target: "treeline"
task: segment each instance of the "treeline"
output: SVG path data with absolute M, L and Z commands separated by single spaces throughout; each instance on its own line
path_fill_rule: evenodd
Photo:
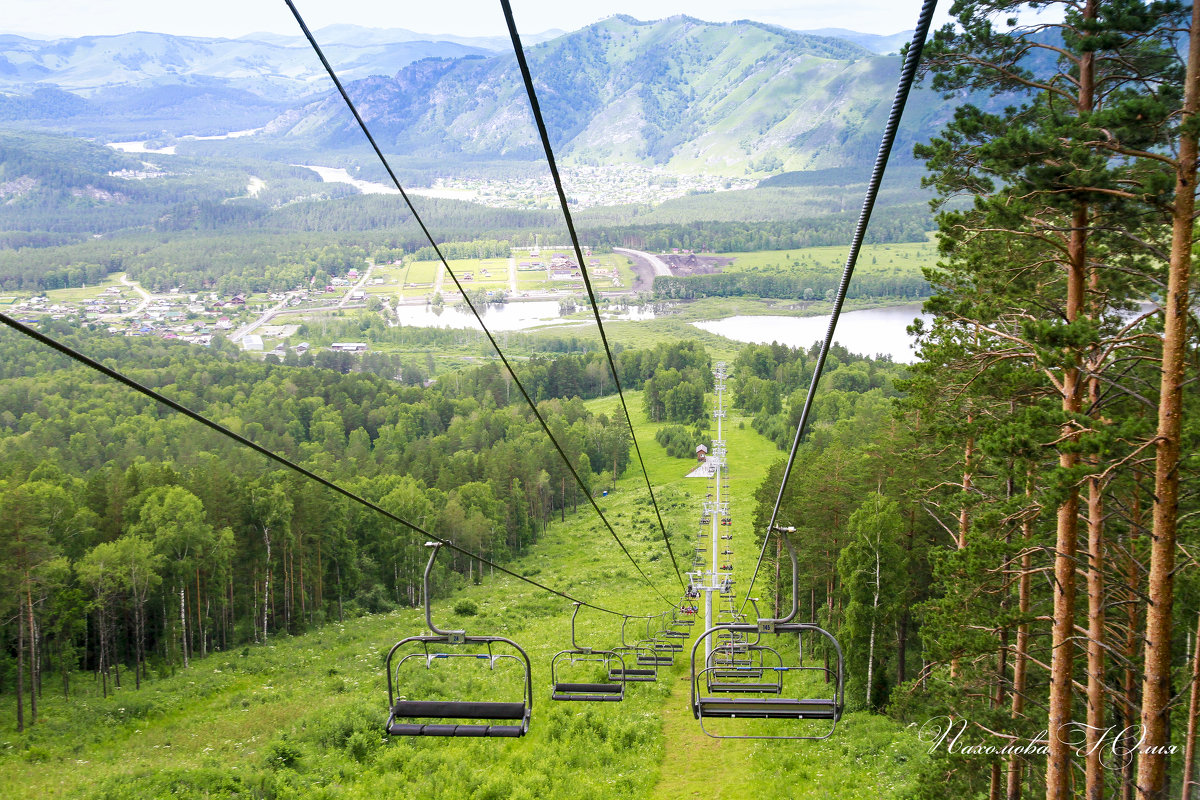
M 473 240 L 465 242 L 449 242 L 439 245 L 438 249 L 446 259 L 474 259 L 510 257 L 512 244 L 506 240 Z M 438 261 L 438 252 L 431 246 L 417 248 L 412 255 L 412 260 L 423 261 Z
M 857 217 L 850 214 L 839 214 L 810 219 L 755 222 L 716 222 L 698 221 L 686 224 L 657 224 L 653 225 L 615 224 L 603 227 L 589 227 L 584 213 L 580 221 L 580 237 L 583 242 L 594 247 L 628 247 L 656 252 L 666 252 L 674 248 L 705 252 L 741 252 L 795 249 L 843 244 L 851 241 Z M 931 224 L 928 212 L 915 210 L 911 213 L 880 214 L 866 236 L 866 243 L 880 243 L 922 241 Z
M 18 725 L 36 721 L 36 689 L 52 674 L 68 693 L 70 675 L 80 667 L 95 671 L 100 681 L 139 681 L 151 670 L 173 670 L 208 652 L 307 628 L 332 618 L 418 603 L 425 552 L 419 535 L 271 463 L 205 428 L 13 334 L 0 338 L 0 500 L 7 528 L 0 550 L 2 568 L 0 685 L 18 690 Z M 245 359 L 219 339 L 210 351 L 153 340 L 89 336 L 51 325 L 52 334 L 263 445 L 326 476 L 405 519 L 490 559 L 506 560 L 528 548 L 556 513 L 561 516 L 629 466 L 631 444 L 625 423 L 589 412 L 580 398 L 613 390 L 596 353 L 530 359 L 520 374 L 585 486 L 579 488 L 504 371 L 496 364 L 460 372 L 425 389 L 369 374 L 283 366 Z M 667 366 L 697 361 L 703 353 L 687 344 L 620 353 L 621 378 L 632 389 Z M 446 567 L 458 576 L 439 585 L 480 579 L 480 566 L 458 555 Z
M 752 416 L 752 427 L 782 450 L 790 449 L 819 354 L 819 343 L 807 348 L 794 348 L 775 343 L 768 345 L 747 345 L 739 354 L 730 371 L 733 399 L 736 406 Z M 885 409 L 900 395 L 895 382 L 907 375 L 908 368 L 886 359 L 867 358 L 850 353 L 844 346 L 833 344 L 828 354 L 818 394 L 814 398 L 811 417 L 819 421 L 839 421 L 853 417 L 860 398 L 867 397 L 878 407 Z
M 669 276 L 657 276 L 654 280 L 654 295 L 662 299 L 693 299 L 703 297 L 734 297 L 747 296 L 804 299 L 830 299 L 840 283 L 840 277 L 820 271 L 802 275 L 761 274 L 745 272 L 715 273 L 683 277 Z M 884 274 L 876 273 L 861 275 L 853 278 L 847 288 L 847 298 L 888 297 L 916 299 L 930 295 L 930 286 L 921 275 Z

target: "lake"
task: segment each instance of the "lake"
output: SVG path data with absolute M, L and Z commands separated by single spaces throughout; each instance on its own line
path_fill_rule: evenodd
M 912 363 L 915 359 L 912 337 L 905 330 L 916 317 L 932 318 L 922 314 L 920 303 L 880 308 L 842 312 L 833 340 L 855 353 L 873 356 L 881 354 L 889 355 L 898 363 Z M 807 317 L 791 316 L 736 316 L 718 320 L 691 323 L 702 329 L 741 342 L 761 344 L 775 342 L 793 347 L 808 347 L 825 339 L 831 314 Z

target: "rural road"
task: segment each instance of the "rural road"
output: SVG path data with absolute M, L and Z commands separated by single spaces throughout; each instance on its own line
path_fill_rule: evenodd
M 649 253 L 625 248 L 619 248 L 613 247 L 614 252 L 626 254 L 633 257 L 642 259 L 649 263 L 653 270 L 655 277 L 660 276 L 671 276 L 672 274 L 668 265 L 658 257 Z

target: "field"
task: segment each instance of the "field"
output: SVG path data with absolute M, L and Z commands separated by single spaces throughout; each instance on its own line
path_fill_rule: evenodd
M 734 258 L 734 263 L 723 269 L 727 272 L 761 272 L 783 274 L 815 270 L 822 271 L 831 270 L 840 275 L 848 255 L 849 246 L 832 246 L 778 251 L 764 251 L 748 253 L 721 253 L 716 255 Z M 855 274 L 869 275 L 879 273 L 907 274 L 918 273 L 921 267 L 933 265 L 937 259 L 936 245 L 932 241 L 864 245 L 856 262 Z
M 104 700 L 89 675 L 74 675 L 71 702 L 62 701 L 59 686 L 47 680 L 37 725 L 17 736 L 9 715 L 0 731 L 0 781 L 9 796 L 112 799 L 168 796 L 183 798 L 675 798 L 742 796 L 817 798 L 902 798 L 925 753 L 915 736 L 882 717 L 849 714 L 832 739 L 822 742 L 717 741 L 704 737 L 687 707 L 687 669 L 681 657 L 652 684 L 632 685 L 624 703 L 572 704 L 549 701 L 549 663 L 554 653 L 570 644 L 570 603 L 505 575 L 487 574 L 479 585 L 465 587 L 435 604 L 435 623 L 511 637 L 528 649 L 533 666 L 534 697 L 530 735 L 518 740 L 409 740 L 381 743 L 386 694 L 381 662 L 390 644 L 425 627 L 419 609 L 337 621 L 305 636 L 285 637 L 196 660 L 190 668 L 152 678 L 138 691 L 129 682 Z M 663 603 L 637 575 L 602 525 L 582 503 L 578 512 L 552 525 L 540 543 L 511 567 L 549 586 L 626 614 L 658 612 Z M 680 594 L 638 471 L 632 468 L 600 504 L 654 586 L 672 598 Z M 707 481 L 683 478 L 694 462 L 666 456 L 643 417 L 638 392 L 627 397 L 655 492 L 677 552 L 688 544 Z M 747 566 L 755 554 L 750 531 L 751 497 L 778 451 L 732 414 L 726 423 L 732 472 L 733 548 Z M 501 672 L 461 669 L 420 671 L 404 689 L 409 693 L 488 699 L 511 689 Z M 586 609 L 579 617 L 579 642 L 612 646 L 618 639 L 622 619 Z M 616 400 L 604 397 L 589 404 L 614 413 Z

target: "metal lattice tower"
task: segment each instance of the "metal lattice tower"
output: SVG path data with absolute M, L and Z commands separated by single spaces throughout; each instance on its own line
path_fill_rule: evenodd
M 727 450 L 723 435 L 723 422 L 726 416 L 723 404 L 723 394 L 726 388 L 725 380 L 727 376 L 725 362 L 717 362 L 714 368 L 714 387 L 716 399 L 713 415 L 717 423 L 716 437 L 712 441 L 711 453 L 708 458 L 714 489 L 714 495 L 703 503 L 704 513 L 710 523 L 711 569 L 695 573 L 700 582 L 692 584 L 705 593 L 705 629 L 711 629 L 714 624 L 714 594 L 728 593 L 732 587 L 732 575 L 727 572 L 722 574 L 720 570 L 720 524 L 729 517 L 729 501 L 722 499 L 723 478 L 722 474 L 725 467 Z M 712 641 L 711 637 L 705 640 L 706 664 L 711 657 Z

